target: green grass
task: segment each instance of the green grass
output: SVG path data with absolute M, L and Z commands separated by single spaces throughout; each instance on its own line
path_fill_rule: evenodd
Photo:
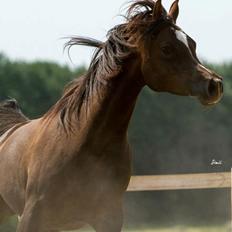
M 146 228 L 145 226 L 140 228 L 135 228 L 123 229 L 123 232 L 231 232 L 229 224 L 228 225 L 222 226 L 203 226 L 199 227 L 183 226 L 176 226 L 164 228 L 158 228 L 154 229 L 150 228 Z M 16 226 L 15 228 L 16 223 L 15 218 L 12 218 L 9 222 L 4 225 L 1 225 L 0 228 L 0 232 L 15 232 L 16 230 Z M 74 231 L 72 232 L 94 232 L 94 230 L 86 228 L 87 229 L 83 229 Z
M 230 228 L 222 227 L 202 227 L 196 228 L 198 227 L 193 228 L 189 227 L 184 227 L 179 226 L 171 228 L 155 229 L 146 229 L 136 230 L 136 229 L 125 231 L 126 232 L 159 232 L 232 232 L 228 229 Z
M 231 232 L 229 225 L 224 225 L 226 226 L 215 226 L 209 227 L 211 226 L 194 227 L 182 226 L 178 226 L 166 228 L 159 228 L 155 229 L 147 228 L 143 228 L 135 229 L 137 228 L 131 229 L 124 229 L 123 232 Z M 93 232 L 93 230 L 89 229 L 82 229 L 74 232 Z

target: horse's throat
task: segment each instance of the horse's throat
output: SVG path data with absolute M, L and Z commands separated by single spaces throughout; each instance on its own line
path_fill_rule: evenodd
M 98 103 L 95 104 L 97 109 L 93 109 L 94 115 L 92 123 L 95 132 L 98 131 L 104 135 L 108 135 L 107 134 L 115 136 L 122 134 L 126 134 L 128 127 L 130 119 L 134 110 L 137 98 L 143 86 L 139 80 L 141 77 L 136 69 L 133 71 L 127 71 L 123 72 L 118 76 L 111 80 L 109 85 L 105 86 L 104 93 L 101 97 Z M 129 70 L 132 70 L 132 66 Z

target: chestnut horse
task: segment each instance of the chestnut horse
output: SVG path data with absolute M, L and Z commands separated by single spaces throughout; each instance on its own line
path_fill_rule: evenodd
M 169 12 L 164 9 L 160 0 L 140 0 L 131 4 L 125 23 L 117 26 L 110 30 L 106 42 L 80 37 L 74 37 L 65 45 L 69 48 L 74 45 L 86 45 L 98 48 L 97 49 L 88 71 L 83 77 L 72 82 L 65 89 L 62 97 L 43 117 L 36 120 L 28 120 L 21 115 L 22 122 L 17 120 L 12 127 L 2 135 L 0 145 L 0 221 L 11 215 L 19 215 L 19 220 L 17 232 L 52 232 L 77 229 L 88 223 L 98 232 L 121 232 L 123 219 L 122 208 L 123 196 L 130 180 L 131 172 L 131 153 L 127 137 L 128 125 L 135 106 L 137 97 L 145 85 L 158 92 L 166 92 L 183 96 L 196 96 L 203 105 L 214 105 L 221 99 L 223 92 L 222 78 L 202 65 L 196 56 L 196 43 L 181 28 L 176 25 L 179 9 L 177 0 L 172 5 Z M 18 109 L 12 109 L 14 115 Z

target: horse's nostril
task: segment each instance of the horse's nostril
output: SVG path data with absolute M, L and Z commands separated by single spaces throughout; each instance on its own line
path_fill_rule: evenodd
M 219 80 L 215 80 L 213 79 L 209 81 L 208 86 L 208 95 L 212 97 L 213 97 L 221 93 L 223 93 L 223 85 L 221 81 Z

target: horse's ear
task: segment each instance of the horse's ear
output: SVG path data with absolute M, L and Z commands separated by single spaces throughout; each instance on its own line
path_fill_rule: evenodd
M 169 16 L 175 21 L 173 22 L 176 22 L 179 14 L 179 3 L 178 5 L 179 1 L 180 0 L 175 0 L 171 7 L 169 12 Z
M 162 15 L 163 11 L 163 8 L 161 0 L 157 0 L 154 7 L 153 12 L 153 18 L 154 20 L 158 20 Z

